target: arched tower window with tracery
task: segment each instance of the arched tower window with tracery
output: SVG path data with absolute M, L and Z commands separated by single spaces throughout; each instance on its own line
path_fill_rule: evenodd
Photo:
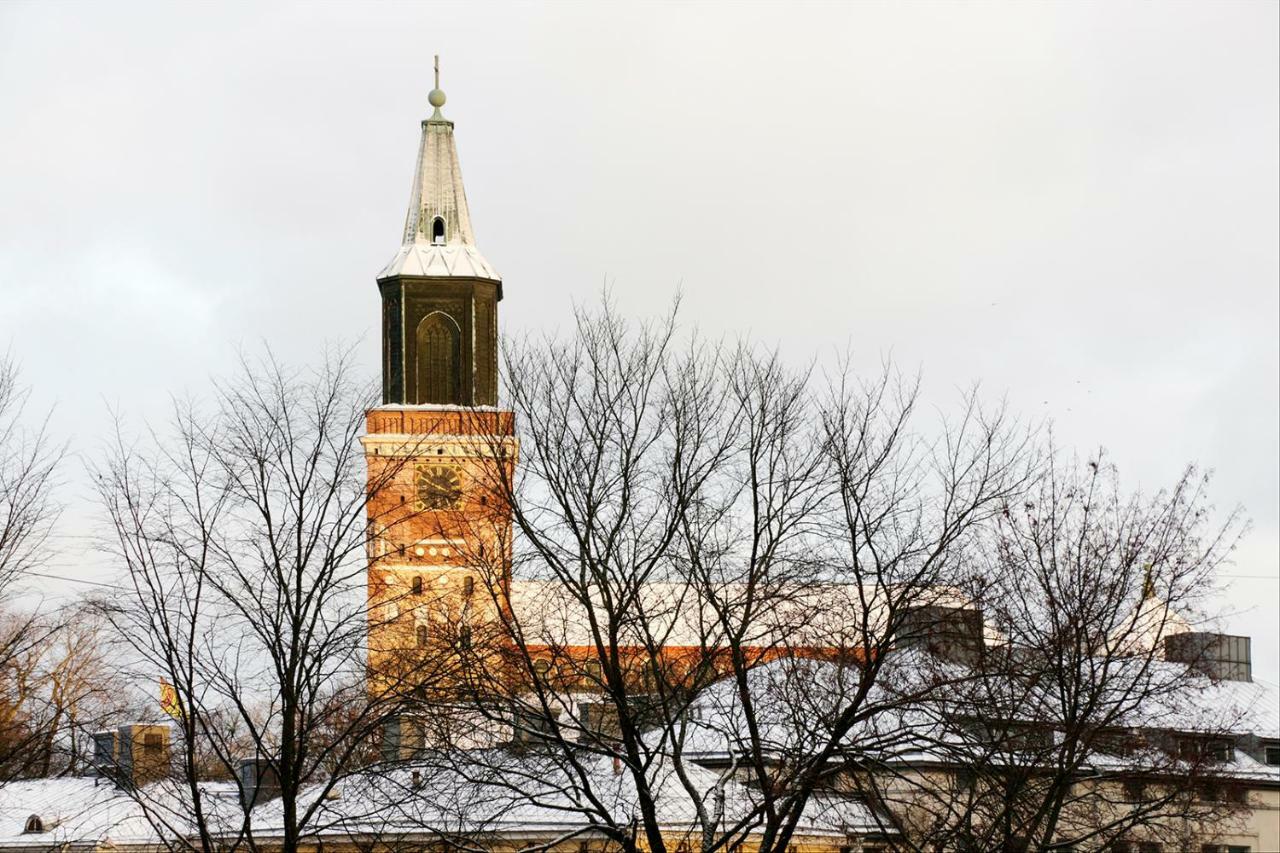
M 454 320 L 444 313 L 437 311 L 425 316 L 418 325 L 416 335 L 416 403 L 462 403 L 460 396 L 460 372 L 461 364 L 460 341 L 460 329 Z

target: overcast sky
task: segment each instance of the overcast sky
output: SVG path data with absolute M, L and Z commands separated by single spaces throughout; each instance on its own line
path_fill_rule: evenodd
M 85 455 L 98 452 L 114 406 L 133 421 L 163 417 L 170 394 L 206 390 L 209 377 L 229 372 L 237 346 L 267 343 L 289 359 L 313 360 L 325 341 L 360 339 L 363 362 L 376 371 L 379 307 L 373 276 L 398 248 L 434 52 L 439 52 L 478 244 L 506 281 L 501 321 L 508 332 L 562 326 L 573 300 L 593 300 L 606 281 L 628 313 L 655 313 L 682 288 L 687 320 L 716 335 L 752 334 L 801 361 L 852 345 L 857 361 L 872 366 L 885 354 L 925 375 L 927 397 L 945 406 L 972 380 L 1028 417 L 1051 419 L 1059 442 L 1087 451 L 1104 444 L 1131 486 L 1166 485 L 1192 460 L 1216 471 L 1213 495 L 1223 512 L 1241 503 L 1254 523 L 1219 598 L 1226 631 L 1253 634 L 1256 671 L 1277 680 L 1280 548 L 1279 353 L 1280 72 L 1276 2 L 572 5 L 20 3 L 0 2 L 0 344 L 19 358 L 39 408 L 55 407 L 53 430 Z M 71 462 L 55 572 L 88 580 L 106 576 L 84 537 L 96 516 L 79 462 Z

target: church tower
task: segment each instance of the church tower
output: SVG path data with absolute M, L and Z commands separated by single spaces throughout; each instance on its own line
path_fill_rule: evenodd
M 497 406 L 497 304 L 502 298 L 502 279 L 476 248 L 453 132 L 455 126 L 440 113 L 446 98 L 438 86 L 428 95 L 434 114 L 421 123 L 422 135 L 400 250 L 378 275 L 383 317 L 383 404 Z
M 383 404 L 367 412 L 367 435 L 362 438 L 368 469 L 370 665 L 384 689 L 405 689 L 440 680 L 435 664 L 448 658 L 447 648 L 469 640 L 472 626 L 492 621 L 494 602 L 505 598 L 510 551 L 510 511 L 506 496 L 516 457 L 513 413 L 497 408 L 497 306 L 502 297 L 502 279 L 476 247 L 455 144 L 453 123 L 444 118 L 437 63 L 436 86 L 428 96 L 434 113 L 421 123 L 421 138 L 401 247 L 377 278 L 382 304 Z

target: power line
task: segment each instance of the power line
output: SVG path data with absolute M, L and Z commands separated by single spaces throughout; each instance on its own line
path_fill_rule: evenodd
M 68 582 L 75 583 L 98 586 L 112 589 L 121 590 L 126 588 L 121 586 L 112 584 L 53 574 L 30 571 L 24 573 L 36 577 L 60 580 Z

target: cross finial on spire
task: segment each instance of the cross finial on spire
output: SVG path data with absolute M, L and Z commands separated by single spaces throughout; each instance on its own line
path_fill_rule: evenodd
M 434 76 L 435 86 L 428 96 L 428 100 L 434 111 L 429 121 L 445 121 L 440 109 L 446 102 L 446 98 L 445 93 L 439 88 L 439 55 L 434 55 Z

